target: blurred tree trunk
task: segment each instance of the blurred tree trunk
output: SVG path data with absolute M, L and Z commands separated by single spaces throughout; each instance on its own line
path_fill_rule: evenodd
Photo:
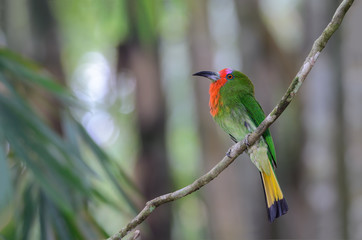
M 60 82 L 64 83 L 64 75 L 60 60 L 60 50 L 57 32 L 58 28 L 50 7 L 49 1 L 43 0 L 32 0 L 28 1 L 20 0 L 17 1 L 3 0 L 1 2 L 4 14 L 1 19 L 7 39 L 6 40 L 8 47 L 27 56 L 28 57 L 34 59 L 51 72 Z
M 45 0 L 31 0 L 26 4 L 29 9 L 31 26 L 31 35 L 29 36 L 31 39 L 32 47 L 36 51 L 31 51 L 31 55 L 29 57 L 33 59 L 50 72 L 59 83 L 63 84 L 65 83 L 63 71 L 60 60 L 60 48 L 58 40 L 56 22 L 50 8 L 49 1 Z M 61 108 L 58 101 L 45 93 L 44 93 L 42 89 L 37 89 L 37 91 L 29 93 L 28 94 L 34 107 L 44 118 L 57 133 L 62 136 L 63 132 L 61 124 Z M 41 206 L 44 206 L 38 211 L 47 214 L 48 209 L 53 203 L 43 191 L 39 191 L 39 201 L 41 201 Z M 42 236 L 53 237 L 53 230 L 50 222 L 42 220 L 40 226 Z M 54 210 L 59 214 L 62 212 L 57 209 Z
M 58 29 L 49 4 L 48 0 L 12 1 L 8 0 L 3 7 L 6 7 L 4 19 L 5 32 L 7 47 L 26 56 L 34 60 L 50 72 L 59 83 L 64 84 L 64 75 L 60 59 L 60 48 L 57 33 Z M 58 101 L 44 92 L 42 88 L 30 88 L 33 90 L 27 89 L 22 89 L 27 100 L 42 117 L 59 135 L 63 134 L 61 123 L 61 108 Z M 49 205 L 54 204 L 43 191 L 39 190 L 39 192 L 35 191 L 42 207 L 39 211 L 41 215 L 48 214 Z M 39 226 L 42 237 L 46 236 L 51 238 L 55 237 L 50 221 L 45 221 L 42 218 L 39 223 Z M 61 210 L 54 208 L 57 214 L 61 215 Z
M 29 1 L 7 1 L 3 3 L 5 16 L 3 17 L 6 40 L 8 47 L 36 61 L 47 69 L 60 83 L 64 84 L 64 76 L 60 60 L 60 53 L 56 23 L 50 8 L 49 2 L 45 0 L 33 0 Z M 35 92 L 26 92 L 34 107 L 48 122 L 58 133 L 61 133 L 60 115 L 58 104 L 55 99 L 51 98 L 43 93 L 40 88 Z
M 5 34 L 7 27 L 7 14 L 6 14 L 8 10 L 7 1 L 8 0 L 0 0 L 0 28 L 2 32 L 2 34 Z M 6 44 L 6 40 L 3 35 L 0 37 L 4 38 L 0 40 L 0 46 Z
M 303 226 L 302 232 L 304 232 L 303 238 L 313 238 L 326 239 L 337 238 L 348 239 L 347 230 L 347 189 L 345 176 L 343 126 L 343 92 L 341 74 L 341 59 L 340 31 L 337 31 L 331 39 L 315 67 L 311 72 L 305 85 L 305 89 L 302 96 L 304 105 L 303 114 L 303 126 L 306 139 L 306 143 L 303 154 L 304 171 L 302 184 L 309 211 L 305 211 L 303 221 L 298 225 Z M 306 1 L 305 6 L 305 31 L 307 39 L 305 49 L 309 49 L 315 39 L 330 20 L 334 11 L 338 5 L 340 1 Z
M 344 194 L 345 199 L 343 205 L 344 222 L 344 235 L 346 235 L 351 239 L 362 239 L 362 193 L 361 189 L 362 175 L 362 109 L 361 105 L 362 101 L 362 83 L 361 79 L 362 73 L 362 47 L 361 49 L 362 35 L 361 27 L 362 19 L 362 1 L 356 1 L 343 22 L 344 26 L 340 34 L 342 38 L 342 51 L 340 60 L 342 68 L 343 92 L 342 95 L 345 102 L 341 102 L 343 110 L 338 113 L 344 117 L 344 129 L 339 130 L 346 135 L 342 138 L 345 147 L 344 152 L 345 162 L 340 163 L 345 165 L 346 170 L 345 174 L 339 176 L 346 178 L 340 185 L 340 194 Z
M 25 0 L 12 1 L 10 0 L 2 0 L 1 5 L 2 9 L 1 10 L 3 15 L 1 16 L 3 31 L 4 29 L 5 40 L 8 47 L 24 55 L 31 57 L 34 50 L 33 45 L 34 40 L 31 34 L 31 25 L 30 12 Z
M 32 25 L 31 23 L 32 29 L 31 27 L 33 38 L 33 46 L 36 51 L 37 52 L 33 52 L 33 58 L 48 70 L 56 77 L 58 81 L 64 84 L 65 83 L 64 74 L 60 60 L 60 50 L 58 32 L 58 27 L 55 19 L 54 18 L 49 1 L 45 0 L 30 0 L 28 3 Z
M 166 153 L 165 130 L 166 119 L 165 116 L 165 107 L 161 87 L 160 77 L 158 69 L 158 62 L 155 57 L 149 53 L 140 51 L 140 49 L 133 49 L 131 55 L 131 71 L 134 73 L 137 80 L 136 94 L 137 110 L 137 122 L 139 130 L 141 147 L 138 160 L 137 176 L 139 176 L 141 187 L 145 197 L 149 200 L 153 198 L 171 191 L 171 180 L 169 174 L 169 167 Z M 153 235 L 143 239 L 170 239 L 171 229 L 171 205 L 165 205 L 159 209 L 149 218 L 148 222 Z
M 28 5 L 30 12 L 32 36 L 33 40 L 33 46 L 36 51 L 32 53 L 31 58 L 38 62 L 53 75 L 58 82 L 64 85 L 65 83 L 65 77 L 60 59 L 60 47 L 57 32 L 58 34 L 58 28 L 48 0 L 29 0 Z M 46 106 L 42 110 L 47 115 L 46 117 L 54 129 L 60 134 L 62 134 L 61 124 L 60 109 L 59 103 L 55 99 L 51 98 Z M 45 101 L 43 99 L 39 99 L 38 106 L 43 106 Z
M 242 239 L 246 238 L 245 233 L 244 217 L 245 205 L 242 201 L 242 194 L 240 184 L 240 173 L 241 163 L 236 162 L 205 188 L 203 193 L 208 210 L 207 213 L 209 236 L 207 239 Z M 228 136 L 214 123 L 209 113 L 208 94 L 210 82 L 206 79 L 195 79 L 197 110 L 198 114 L 200 134 L 204 164 L 204 171 L 211 169 L 215 164 L 221 160 L 232 143 Z M 207 14 L 208 6 L 208 1 L 203 0 L 201 1 L 193 1 L 190 6 L 191 12 L 191 24 L 190 34 L 191 59 L 193 59 L 193 72 L 204 70 L 212 70 L 217 71 L 222 69 L 214 69 L 213 64 L 213 56 L 212 39 L 208 29 L 209 27 Z M 240 157 L 238 161 L 243 161 Z
M 341 31 L 337 31 L 334 35 L 334 40 L 330 42 L 330 49 L 334 49 L 330 52 L 331 56 L 331 60 L 333 68 L 333 77 L 332 82 L 334 99 L 335 103 L 334 114 L 335 119 L 333 128 L 335 129 L 333 136 L 334 139 L 332 147 L 335 151 L 336 163 L 336 170 L 337 192 L 338 196 L 337 203 L 338 207 L 336 208 L 339 215 L 340 222 L 339 223 L 340 235 L 342 239 L 350 239 L 348 231 L 349 225 L 348 215 L 349 207 L 349 187 L 347 183 L 346 161 L 345 156 L 346 149 L 345 124 L 344 105 L 345 100 L 344 91 L 344 82 L 342 76 L 343 67 L 342 66 L 342 36 Z M 339 6 L 340 1 L 336 0 L 331 2 L 329 10 L 331 12 Z
M 250 0 L 236 0 L 239 19 L 241 27 L 241 39 L 240 43 L 241 53 L 243 60 L 243 72 L 250 77 L 254 84 L 256 97 L 263 108 L 265 113 L 268 114 L 280 99 L 279 93 L 283 93 L 297 72 L 297 59 L 296 54 L 286 53 L 278 44 L 263 19 L 258 1 Z M 300 129 L 301 124 L 298 110 L 299 106 L 298 101 L 294 101 L 289 107 L 290 110 L 273 125 L 271 129 L 275 145 L 278 165 L 276 171 L 279 181 L 289 205 L 293 205 L 293 203 L 297 197 L 292 197 L 298 194 L 294 191 L 298 178 L 295 173 L 299 166 L 300 147 L 303 138 L 294 136 L 302 136 Z M 244 187 L 248 189 L 247 202 L 253 202 L 250 207 L 249 212 L 251 231 L 251 235 L 257 238 L 275 238 L 292 236 L 296 229 L 292 228 L 291 221 L 287 220 L 292 217 L 288 214 L 277 220 L 281 224 L 269 224 L 265 218 L 266 213 L 264 203 L 263 191 L 259 177 L 253 166 L 251 165 L 242 173 L 253 181 L 246 182 Z
M 140 144 L 139 154 L 137 162 L 136 172 L 137 180 L 146 199 L 148 200 L 171 191 L 172 184 L 169 172 L 169 168 L 166 150 L 166 135 L 165 133 L 166 121 L 164 97 L 162 91 L 158 53 L 158 43 L 156 38 L 156 34 L 152 33 L 151 19 L 147 19 L 149 13 L 146 14 L 145 6 L 138 1 L 131 1 L 127 3 L 130 28 L 129 40 L 124 44 L 119 46 L 118 50 L 118 68 L 126 68 L 136 80 L 136 106 L 137 124 L 139 132 Z M 171 205 L 168 204 L 161 207 L 150 216 L 147 220 L 150 228 L 150 233 L 146 231 L 142 232 L 142 239 L 148 240 L 157 239 L 171 239 Z

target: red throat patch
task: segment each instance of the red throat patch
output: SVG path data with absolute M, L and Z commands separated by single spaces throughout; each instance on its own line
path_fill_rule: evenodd
M 221 77 L 221 78 L 214 82 L 210 84 L 209 92 L 210 96 L 209 104 L 210 108 L 210 113 L 213 117 L 217 114 L 219 110 L 219 106 L 223 105 L 222 104 L 222 100 L 220 100 L 220 96 L 219 92 L 221 87 L 227 82 L 227 79 L 225 77 Z

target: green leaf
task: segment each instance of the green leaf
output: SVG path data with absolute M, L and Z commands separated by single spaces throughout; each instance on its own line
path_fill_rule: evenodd
M 109 178 L 113 184 L 126 201 L 130 207 L 131 207 L 134 212 L 138 212 L 138 207 L 137 209 L 136 205 L 128 195 L 124 189 L 125 188 L 121 187 L 120 182 L 115 176 L 111 169 L 111 162 L 109 158 L 105 153 L 93 140 L 88 134 L 81 124 L 77 123 L 78 131 L 82 137 L 83 140 L 96 156 L 99 162 L 104 169 L 108 175 Z M 140 192 L 137 187 L 121 168 L 117 167 L 117 171 L 121 174 L 121 178 L 124 182 L 123 186 L 124 185 L 126 185 L 130 187 L 136 192 L 140 193 Z
M 25 240 L 28 239 L 31 228 L 33 226 L 35 218 L 37 211 L 37 204 L 34 200 L 34 199 L 32 195 L 34 190 L 34 186 L 30 183 L 26 188 L 24 192 L 24 205 L 22 209 L 21 215 L 22 221 L 22 235 L 21 239 Z
M 89 189 L 85 180 L 70 166 L 72 156 L 67 155 L 67 149 L 62 140 L 38 118 L 30 108 L 23 102 L 21 98 L 14 94 L 11 96 L 5 97 L 0 94 L 0 111 L 1 115 L 0 120 L 2 126 L 7 126 L 4 130 L 4 135 L 10 144 L 15 154 L 25 161 L 27 165 L 32 171 L 36 180 L 52 198 L 56 202 L 62 207 L 71 211 L 70 202 L 66 201 L 68 193 L 66 189 L 62 189 L 63 186 L 69 186 L 76 187 L 78 192 L 82 192 L 87 196 Z
M 87 208 L 87 204 L 95 200 L 100 201 L 104 204 L 116 206 L 114 202 L 102 195 L 101 191 L 92 185 L 93 179 L 99 177 L 100 169 L 92 169 L 90 164 L 85 160 L 83 151 L 85 145 L 91 151 L 105 171 L 107 176 L 133 210 L 137 210 L 128 193 L 130 188 L 136 192 L 138 191 L 135 185 L 128 177 L 91 138 L 79 122 L 74 119 L 65 107 L 68 102 L 73 107 L 78 105 L 67 89 L 58 84 L 50 77 L 45 74 L 42 68 L 12 52 L 5 49 L 0 49 L 0 84 L 1 90 L 0 101 L 0 209 L 8 203 L 12 196 L 15 201 L 16 210 L 21 214 L 14 214 L 14 220 L 5 228 L 1 229 L 2 233 L 6 230 L 6 236 L 17 236 L 10 239 L 29 239 L 40 233 L 41 239 L 46 239 L 50 236 L 59 239 L 79 239 L 100 238 L 106 236 L 104 229 L 99 225 Z M 40 106 L 36 111 L 25 94 L 21 94 L 24 89 L 36 94 L 39 86 L 47 93 L 61 100 L 63 104 L 59 110 L 60 116 L 57 120 L 61 123 L 62 135 L 54 130 L 37 113 L 42 110 Z M 11 147 L 8 156 L 4 148 L 7 144 Z M 12 172 L 9 168 L 8 161 L 12 162 Z M 11 188 L 14 184 L 14 192 L 13 197 Z
M 2 131 L 0 131 L 0 212 L 10 201 L 12 197 L 12 183 L 9 166 L 8 165 L 6 156 L 5 152 L 5 148 L 7 144 L 3 136 Z
M 73 163 L 77 165 L 78 168 L 82 170 L 82 172 L 87 172 L 95 176 L 98 176 L 96 172 L 91 169 L 90 166 L 85 163 L 80 152 L 81 147 L 79 144 L 81 136 L 80 135 L 78 131 L 77 124 L 77 123 L 74 118 L 73 118 L 67 114 L 63 113 L 65 114 L 62 114 L 62 127 L 64 135 L 65 140 L 67 144 L 67 148 L 70 152 L 73 157 L 74 155 L 74 159 Z
M 0 70 L 7 74 L 9 74 L 14 77 L 14 80 L 27 84 L 39 86 L 43 88 L 51 93 L 60 100 L 66 103 L 76 104 L 76 100 L 67 89 L 63 87 L 51 78 L 49 74 L 42 68 L 33 62 L 28 60 L 17 54 L 9 50 L 4 48 L 0 48 Z

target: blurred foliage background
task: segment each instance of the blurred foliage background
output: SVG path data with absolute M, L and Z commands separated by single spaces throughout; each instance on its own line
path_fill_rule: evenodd
M 171 0 L 103 0 L 0 0 L 0 239 L 100 239 L 112 235 L 132 219 L 148 200 L 159 195 L 183 187 L 208 170 L 222 158 L 232 142 L 213 122 L 208 112 L 208 80 L 192 78 L 192 73 L 203 70 L 217 71 L 227 67 L 241 70 L 253 80 L 257 98 L 267 114 L 273 108 L 300 67 L 312 44 L 329 21 L 340 1 L 264 0 L 205 0 L 193 1 Z M 296 99 L 272 127 L 279 162 L 277 174 L 290 208 L 288 213 L 271 225 L 267 220 L 262 189 L 258 173 L 245 154 L 215 180 L 197 193 L 157 209 L 140 228 L 142 239 L 254 239 L 265 238 L 362 239 L 362 233 L 362 83 L 362 32 L 359 25 L 362 21 L 362 2 L 356 1 L 338 31 L 329 42 Z

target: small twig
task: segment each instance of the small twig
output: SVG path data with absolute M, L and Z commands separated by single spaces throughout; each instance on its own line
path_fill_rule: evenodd
M 286 92 L 278 104 L 253 133 L 250 134 L 248 138 L 248 142 L 251 146 L 257 141 L 264 132 L 282 113 L 293 99 L 315 63 L 321 52 L 324 48 L 330 38 L 339 27 L 346 13 L 354 1 L 355 0 L 344 0 L 337 9 L 330 22 L 324 30 L 319 38 L 315 41 L 309 54 L 296 76 L 293 80 Z M 110 237 L 109 240 L 119 240 L 126 235 L 145 220 L 157 207 L 165 203 L 179 199 L 196 191 L 214 179 L 236 159 L 240 154 L 246 150 L 245 140 L 242 140 L 231 147 L 228 152 L 228 156 L 226 156 L 207 173 L 202 176 L 189 185 L 176 191 L 158 197 L 146 203 L 146 205 L 140 213 L 119 232 Z
M 136 230 L 134 231 L 130 234 L 129 233 L 129 237 L 128 240 L 140 240 L 140 233 L 141 235 L 140 230 Z

